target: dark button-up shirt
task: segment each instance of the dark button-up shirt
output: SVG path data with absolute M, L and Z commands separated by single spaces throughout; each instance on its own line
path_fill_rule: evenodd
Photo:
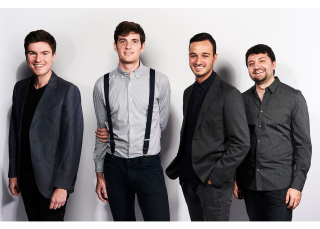
M 251 148 L 248 154 L 238 170 L 237 179 L 241 184 L 250 189 L 255 190 L 267 191 L 290 187 L 297 190 L 302 191 L 310 165 L 311 159 L 311 145 L 309 119 L 307 104 L 301 92 L 292 88 L 289 86 L 280 82 L 279 78 L 275 77 L 275 81 L 270 86 L 266 88 L 261 102 L 254 86 L 242 94 L 245 103 L 247 119 L 250 131 L 251 143 Z
M 214 71 L 206 80 L 201 83 L 195 82 L 195 86 L 191 95 L 188 106 L 186 118 L 185 151 L 184 157 L 182 163 L 182 167 L 180 168 L 179 175 L 180 185 L 189 181 L 192 189 L 195 191 L 200 181 L 195 172 L 192 165 L 192 141 L 197 121 L 200 110 L 205 97 L 213 81 L 215 76 L 215 72 Z

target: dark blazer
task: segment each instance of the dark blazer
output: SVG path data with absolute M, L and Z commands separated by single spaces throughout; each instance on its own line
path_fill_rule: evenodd
M 208 179 L 216 186 L 220 188 L 228 181 L 232 183 L 235 170 L 245 157 L 250 147 L 250 136 L 245 112 L 245 108 L 241 93 L 234 87 L 221 80 L 217 73 L 210 87 L 203 102 L 197 121 L 192 144 L 192 164 L 195 172 L 202 182 L 206 183 Z M 195 83 L 184 91 L 183 102 L 183 114 L 184 116 L 180 136 L 180 145 L 177 155 L 165 171 L 168 177 L 175 180 L 179 175 L 180 164 L 184 155 L 185 137 L 185 127 L 187 108 Z
M 35 111 L 31 124 L 29 132 L 31 158 L 34 175 L 39 190 L 44 197 L 51 198 L 55 188 L 59 188 L 66 189 L 69 194 L 73 192 L 79 166 L 83 135 L 83 120 L 80 91 L 75 85 L 62 79 L 52 72 L 52 75 L 46 87 Z M 18 177 L 19 182 L 19 171 L 21 148 L 21 129 L 22 113 L 25 99 L 31 77 L 29 77 L 16 83 L 13 93 L 13 103 L 10 123 L 9 140 L 9 178 Z

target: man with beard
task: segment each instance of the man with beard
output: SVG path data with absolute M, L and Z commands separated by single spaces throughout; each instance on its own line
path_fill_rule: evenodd
M 243 93 L 243 97 L 245 104 L 248 123 L 250 131 L 251 143 L 250 151 L 238 169 L 237 174 L 237 180 L 234 184 L 234 194 L 236 198 L 245 200 L 246 208 L 250 221 L 292 221 L 292 210 L 296 208 L 299 204 L 301 199 L 302 191 L 310 165 L 311 159 L 311 144 L 308 109 L 306 102 L 301 92 L 281 82 L 278 77 L 274 77 L 276 65 L 276 58 L 271 48 L 266 45 L 259 44 L 250 48 L 246 54 L 246 63 L 250 77 L 256 83 L 253 87 Z
M 189 64 L 191 69 L 195 75 L 196 81 L 184 91 L 183 102 L 183 115 L 184 117 L 181 130 L 181 137 L 179 149 L 177 155 L 166 170 L 168 177 L 172 179 L 179 178 L 182 189 L 188 208 L 190 217 L 192 221 L 224 221 L 229 220 L 231 201 L 232 203 L 232 190 L 234 179 L 234 174 L 236 169 L 245 157 L 250 147 L 249 132 L 245 114 L 245 106 L 240 92 L 234 87 L 221 80 L 217 73 L 213 71 L 213 66 L 217 60 L 216 45 L 215 41 L 209 33 L 200 33 L 190 39 L 189 50 Z

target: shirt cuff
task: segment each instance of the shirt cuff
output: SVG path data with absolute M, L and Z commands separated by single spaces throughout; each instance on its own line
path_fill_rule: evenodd
M 96 174 L 98 172 L 103 172 L 103 170 L 104 162 L 102 161 L 98 162 L 95 162 L 95 170 Z

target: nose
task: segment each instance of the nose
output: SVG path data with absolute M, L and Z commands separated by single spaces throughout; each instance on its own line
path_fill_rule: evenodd
M 196 64 L 199 65 L 202 63 L 202 59 L 199 55 L 195 61 Z
M 38 62 L 42 61 L 41 60 L 41 55 L 36 55 L 35 61 Z
M 127 49 L 131 49 L 131 44 L 132 43 L 128 42 L 127 41 L 125 49 L 126 48 Z

